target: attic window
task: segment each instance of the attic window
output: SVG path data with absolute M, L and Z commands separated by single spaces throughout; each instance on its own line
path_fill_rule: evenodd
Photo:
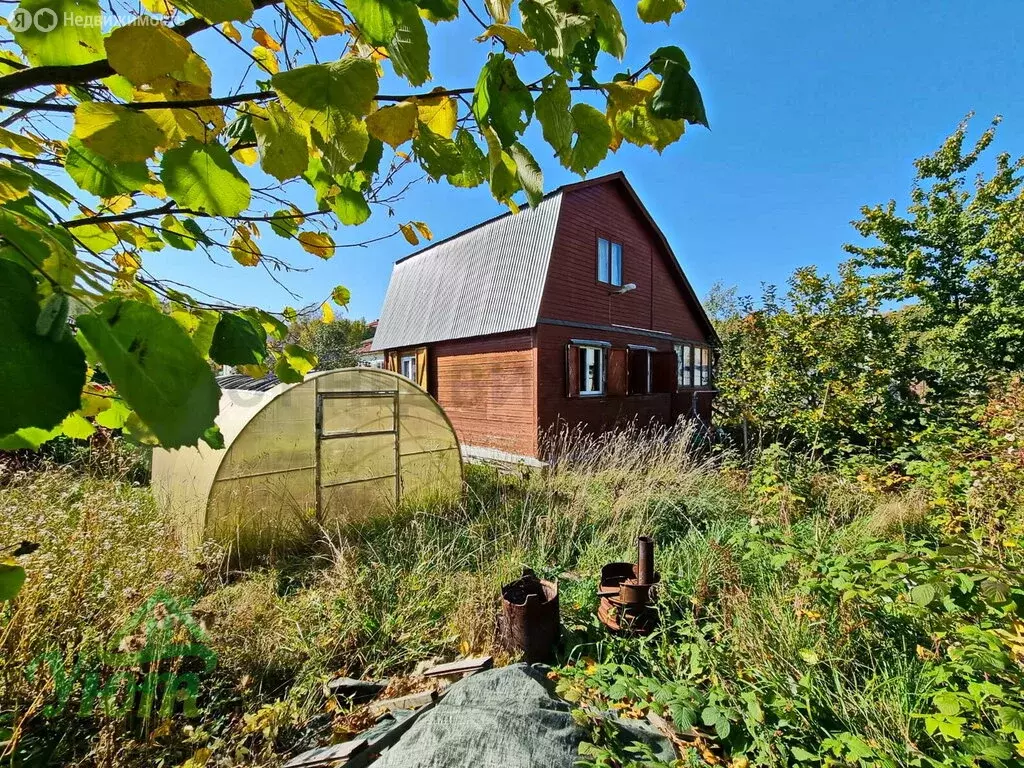
M 597 238 L 597 278 L 599 282 L 605 283 L 618 287 L 623 284 L 623 248 L 622 244 L 603 238 Z

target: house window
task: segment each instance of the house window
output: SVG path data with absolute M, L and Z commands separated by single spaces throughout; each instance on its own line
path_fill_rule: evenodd
M 652 382 L 652 349 L 646 348 L 636 348 L 630 347 L 628 353 L 629 376 L 628 381 L 628 394 L 649 394 L 653 391 Z
M 677 383 L 679 387 L 688 387 L 692 386 L 693 380 L 693 347 L 689 344 L 684 344 L 680 345 L 676 345 L 677 361 Z
M 598 238 L 597 245 L 597 276 L 599 282 L 606 283 L 617 287 L 623 285 L 623 248 L 621 243 L 610 241 L 604 238 Z
M 417 380 L 417 373 L 416 356 L 414 355 L 402 355 L 400 362 L 400 371 L 401 375 L 414 382 Z
M 579 379 L 579 390 L 581 395 L 599 395 L 604 393 L 604 387 L 605 351 L 603 347 L 589 346 L 579 346 L 578 351 Z
M 707 386 L 710 382 L 710 349 L 706 347 L 697 347 L 697 361 L 695 364 L 694 381 L 701 386 Z

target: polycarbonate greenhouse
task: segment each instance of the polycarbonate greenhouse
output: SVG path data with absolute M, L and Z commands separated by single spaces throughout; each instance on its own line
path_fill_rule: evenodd
M 208 538 L 232 544 L 243 550 L 261 549 L 313 535 L 317 531 L 385 517 L 403 503 L 435 498 L 454 498 L 461 492 L 462 464 L 458 440 L 449 420 L 438 404 L 416 384 L 393 372 L 369 368 L 350 368 L 311 374 L 301 383 L 292 385 L 240 376 L 221 377 L 222 394 L 218 422 L 226 448 L 216 451 L 205 445 L 175 450 L 154 450 L 151 486 L 159 503 L 168 510 L 185 538 L 193 544 Z

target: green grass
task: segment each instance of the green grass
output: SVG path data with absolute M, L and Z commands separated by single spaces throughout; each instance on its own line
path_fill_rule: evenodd
M 928 634 L 964 625 L 970 613 L 956 614 L 958 624 L 915 611 L 904 595 L 920 574 L 864 576 L 859 569 L 882 551 L 902 551 L 928 531 L 923 500 L 917 495 L 884 495 L 810 466 L 797 479 L 761 466 L 751 477 L 732 458 L 696 450 L 692 435 L 634 430 L 600 439 L 560 435 L 569 457 L 545 473 L 507 474 L 471 466 L 462 503 L 400 510 L 394 519 L 326 535 L 303 553 L 233 569 L 216 545 L 190 552 L 180 546 L 144 487 L 79 468 L 45 467 L 19 473 L 0 489 L 0 542 L 35 541 L 42 546 L 23 561 L 31 577 L 17 601 L 0 608 L 0 728 L 9 732 L 2 764 L 180 765 L 205 749 L 223 764 L 277 764 L 306 726 L 331 720 L 321 685 L 335 674 L 386 676 L 408 674 L 420 660 L 491 650 L 500 587 L 528 566 L 559 579 L 566 639 L 560 675 L 577 700 L 643 712 L 666 699 L 682 719 L 685 707 L 717 707 L 732 724 L 725 735 L 705 726 L 709 755 L 767 765 L 795 764 L 794 755 L 813 753 L 823 764 L 922 765 L 921 754 L 943 755 L 941 739 L 927 733 L 922 719 L 938 686 L 928 654 L 947 651 Z M 25 676 L 33 660 L 55 653 L 107 674 L 101 655 L 118 632 L 154 594 L 173 596 L 190 604 L 219 663 L 202 681 L 199 716 L 140 719 L 110 713 L 78 717 L 79 688 L 63 712 L 45 712 L 58 695 L 52 675 Z M 657 537 L 662 627 L 648 639 L 610 638 L 594 620 L 594 587 L 602 563 L 634 557 L 635 539 L 641 531 Z M 865 595 L 846 600 L 836 579 L 854 579 Z M 614 684 L 642 680 L 642 691 Z M 960 669 L 946 688 L 967 679 Z M 872 756 L 858 758 L 861 741 Z M 958 563 L 958 573 L 981 566 Z M 986 733 L 997 727 L 981 717 Z

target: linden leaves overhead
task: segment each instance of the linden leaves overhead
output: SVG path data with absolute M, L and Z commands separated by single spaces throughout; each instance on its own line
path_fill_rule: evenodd
M 174 446 L 205 440 L 214 448 L 223 445 L 214 425 L 219 400 L 211 366 L 230 365 L 256 376 L 273 370 L 283 381 L 298 381 L 317 364 L 314 356 L 288 340 L 288 326 L 300 313 L 330 321 L 351 299 L 345 286 L 327 287 L 305 307 L 273 313 L 219 299 L 231 286 L 185 286 L 163 279 L 152 253 L 169 247 L 185 257 L 262 269 L 285 285 L 291 257 L 307 268 L 346 249 L 336 230 L 395 213 L 407 185 L 420 178 L 460 188 L 487 185 L 494 198 L 512 208 L 539 201 L 545 191 L 540 161 L 552 156 L 568 170 L 585 176 L 625 142 L 660 151 L 683 135 L 686 123 L 708 125 L 703 102 L 685 54 L 673 45 L 634 58 L 629 69 L 599 78 L 604 65 L 620 69 L 628 49 L 621 12 L 636 13 L 643 22 L 667 22 L 684 7 L 683 0 L 640 0 L 634 11 L 608 0 L 289 0 L 140 0 L 133 17 L 111 22 L 99 0 L 20 0 L 8 24 L 14 42 L 0 43 L 0 236 L 0 326 L 8 348 L 0 361 L 0 384 L 21 406 L 0 419 L 0 448 L 31 447 L 60 434 L 83 439 L 98 426 L 124 430 L 137 440 Z M 469 10 L 462 22 L 473 30 L 458 53 L 469 69 L 460 83 L 431 83 L 431 38 L 437 26 Z M 392 230 L 412 244 L 433 238 L 428 223 L 413 215 Z M 540 81 L 520 76 L 539 64 L 547 74 Z M 244 67 L 227 67 L 229 57 L 242 57 Z

